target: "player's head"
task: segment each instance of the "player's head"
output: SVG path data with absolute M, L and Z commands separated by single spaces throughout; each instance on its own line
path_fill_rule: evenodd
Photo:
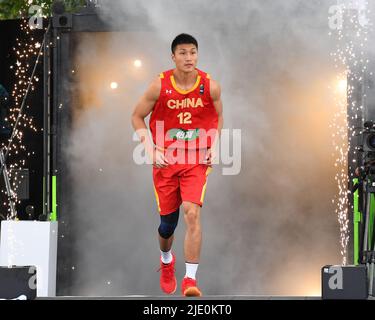
M 177 36 L 172 42 L 171 46 L 172 54 L 172 58 L 176 65 L 176 68 L 184 72 L 189 72 L 193 71 L 196 67 L 198 59 L 198 43 L 196 39 L 192 36 L 184 33 Z

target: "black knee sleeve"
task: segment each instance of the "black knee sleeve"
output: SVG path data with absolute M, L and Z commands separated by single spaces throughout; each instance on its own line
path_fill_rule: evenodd
M 170 238 L 173 234 L 177 226 L 179 217 L 179 207 L 177 210 L 167 215 L 161 215 L 161 221 L 160 225 L 158 229 L 159 234 L 162 238 L 166 239 Z

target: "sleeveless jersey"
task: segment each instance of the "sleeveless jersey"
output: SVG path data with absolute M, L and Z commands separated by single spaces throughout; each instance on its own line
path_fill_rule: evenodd
M 162 148 L 167 148 L 173 143 L 173 147 L 189 149 L 209 148 L 211 145 L 215 136 L 218 124 L 218 116 L 210 94 L 210 78 L 208 74 L 200 70 L 196 69 L 197 73 L 198 71 L 196 82 L 190 90 L 183 90 L 178 88 L 171 69 L 160 74 L 161 84 L 161 89 L 159 98 L 155 104 L 151 115 L 149 124 L 154 144 Z

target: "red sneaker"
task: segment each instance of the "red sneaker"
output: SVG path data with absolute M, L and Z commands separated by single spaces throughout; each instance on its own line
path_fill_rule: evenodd
M 161 258 L 160 259 L 160 267 L 158 271 L 161 271 L 160 278 L 160 286 L 163 292 L 167 294 L 172 294 L 176 291 L 177 285 L 177 283 L 175 275 L 175 257 L 173 253 L 172 254 L 172 259 L 171 263 L 167 264 L 162 263 Z
M 181 287 L 182 289 L 182 293 L 184 296 L 191 297 L 201 297 L 202 295 L 201 291 L 200 290 L 197 286 L 197 281 L 191 278 L 187 277 L 186 277 L 184 278 L 183 278 Z

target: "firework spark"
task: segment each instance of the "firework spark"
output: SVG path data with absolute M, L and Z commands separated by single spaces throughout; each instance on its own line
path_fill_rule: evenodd
M 366 47 L 368 39 L 368 27 L 361 24 L 357 14 L 344 4 L 341 4 L 342 8 L 343 18 L 345 25 L 334 32 L 329 33 L 330 36 L 335 36 L 336 46 L 336 50 L 331 53 L 335 66 L 339 71 L 335 81 L 334 91 L 336 106 L 337 110 L 332 120 L 331 126 L 335 160 L 334 165 L 337 169 L 335 177 L 338 193 L 332 201 L 336 206 L 335 212 L 338 219 L 340 231 L 340 241 L 342 260 L 343 265 L 347 265 L 347 250 L 349 239 L 349 198 L 350 191 L 348 190 L 349 180 L 354 178 L 353 173 L 349 178 L 348 171 L 352 173 L 357 166 L 356 159 L 352 159 L 352 163 L 348 163 L 348 153 L 355 148 L 353 139 L 358 133 L 358 129 L 354 123 L 363 122 L 362 114 L 363 106 L 358 104 L 353 98 L 355 84 L 360 84 L 364 77 L 369 62 L 366 58 Z
M 13 51 L 16 56 L 16 62 L 9 68 L 14 72 L 15 80 L 12 93 L 12 97 L 13 103 L 9 110 L 9 116 L 4 119 L 9 125 L 13 129 L 18 119 L 18 124 L 13 136 L 13 139 L 6 142 L 2 142 L 2 146 L 8 153 L 8 163 L 10 163 L 8 172 L 11 182 L 11 187 L 13 191 L 14 200 L 16 204 L 20 203 L 16 192 L 22 182 L 23 176 L 18 176 L 20 169 L 26 167 L 28 158 L 35 155 L 35 151 L 29 151 L 27 146 L 24 141 L 24 131 L 29 130 L 35 133 L 39 131 L 34 124 L 33 118 L 26 113 L 19 115 L 23 100 L 30 82 L 31 81 L 30 91 L 35 91 L 35 82 L 39 81 L 38 76 L 31 80 L 31 67 L 39 53 L 38 50 L 42 45 L 33 38 L 28 23 L 28 19 L 21 20 L 21 31 L 20 38 L 16 38 L 16 44 L 13 48 Z M 10 214 L 10 207 L 8 203 L 4 202 L 2 206 L 7 207 L 8 218 Z M 2 188 L 1 193 L 5 195 L 6 191 Z M 31 108 L 27 104 L 26 109 Z

